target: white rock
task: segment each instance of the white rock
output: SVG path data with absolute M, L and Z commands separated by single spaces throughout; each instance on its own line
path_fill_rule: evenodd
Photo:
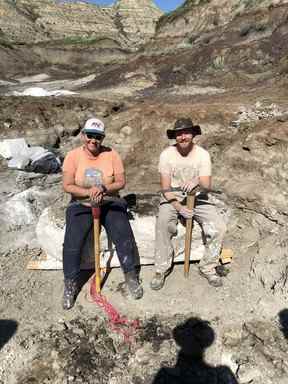
M 33 187 L 15 195 L 2 205 L 0 209 L 5 218 L 6 224 L 13 226 L 19 226 L 35 224 L 37 221 L 37 214 L 34 203 L 37 199 L 41 200 L 46 193 L 38 191 L 37 187 Z
M 125 136 L 130 136 L 133 130 L 130 126 L 124 126 L 123 128 L 122 126 L 120 133 L 124 135 Z
M 18 82 L 23 84 L 25 83 L 40 82 L 46 80 L 47 80 L 51 77 L 47 74 L 43 73 L 42 74 L 32 75 L 34 76 L 29 76 L 18 78 L 16 78 Z
M 53 220 L 49 206 L 43 212 L 39 219 L 36 228 L 37 239 L 41 247 L 46 254 L 47 258 L 38 262 L 33 262 L 32 269 L 62 269 L 62 248 L 64 237 L 64 228 Z M 154 264 L 155 220 L 155 216 L 139 216 L 135 215 L 135 219 L 130 222 L 133 230 L 139 253 L 141 265 L 145 265 Z M 101 267 L 104 268 L 108 266 L 113 267 L 118 267 L 120 266 L 116 251 L 111 241 L 108 241 L 104 228 L 101 232 Z M 193 231 L 193 239 L 191 247 L 191 260 L 200 260 L 203 256 L 205 249 L 202 240 L 201 230 L 196 222 Z M 174 241 L 175 257 L 174 262 L 184 262 L 185 229 L 180 223 L 178 226 L 178 234 Z M 90 238 L 90 243 L 85 246 L 83 251 L 81 269 L 90 269 L 94 264 L 93 242 Z
M 50 221 L 49 212 L 49 208 L 46 208 L 43 212 L 39 219 L 36 227 L 36 231 L 37 239 L 41 247 L 45 252 L 48 256 L 46 260 L 42 260 L 38 263 L 42 264 L 40 269 L 62 269 L 62 247 L 64 239 L 64 230 L 58 227 Z

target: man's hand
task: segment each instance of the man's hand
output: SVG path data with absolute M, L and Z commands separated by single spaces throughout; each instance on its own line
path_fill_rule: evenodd
M 182 183 L 181 186 L 182 191 L 186 192 L 187 193 L 191 192 L 195 187 L 199 185 L 199 178 L 197 177 L 195 177 L 189 181 Z
M 103 198 L 103 189 L 100 187 L 94 186 L 88 189 L 89 194 L 90 200 L 98 204 L 100 204 Z
M 193 210 L 191 210 L 185 207 L 185 206 L 181 206 L 183 207 L 178 211 L 181 216 L 186 219 L 191 219 L 193 216 Z

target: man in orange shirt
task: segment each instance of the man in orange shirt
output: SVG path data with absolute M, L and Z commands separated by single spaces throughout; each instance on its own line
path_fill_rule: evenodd
M 72 198 L 66 212 L 66 227 L 63 250 L 64 289 L 63 304 L 63 309 L 69 309 L 73 307 L 79 290 L 78 281 L 80 270 L 80 259 L 82 246 L 92 228 L 93 222 L 91 207 L 91 203 L 101 204 L 105 195 L 116 195 L 125 185 L 125 175 L 122 161 L 117 151 L 102 145 L 105 134 L 104 123 L 97 118 L 87 120 L 81 133 L 83 145 L 69 152 L 64 160 L 63 169 L 63 187 L 66 193 L 70 193 Z M 127 204 L 119 198 L 102 204 L 100 221 L 115 245 L 121 266 L 125 276 L 125 280 L 132 297 L 139 300 L 143 295 L 143 290 L 139 283 L 135 268 L 135 245 L 133 233 L 127 215 Z

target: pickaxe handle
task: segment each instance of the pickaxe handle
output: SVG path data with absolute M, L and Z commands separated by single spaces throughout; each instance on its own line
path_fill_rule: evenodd
M 101 276 L 100 255 L 100 251 L 101 253 L 100 244 L 100 232 L 101 228 L 100 219 L 100 207 L 93 207 L 92 210 L 93 217 L 94 231 L 94 243 L 95 265 L 95 281 L 96 293 L 99 294 L 101 293 Z
M 184 270 L 184 274 L 185 278 L 188 278 L 189 274 L 190 262 L 191 246 L 192 236 L 192 220 L 194 219 L 190 218 L 192 219 L 186 219 L 186 224 L 185 245 L 185 249 Z M 195 200 L 195 194 L 188 194 L 187 197 L 187 208 L 191 210 L 194 208 Z

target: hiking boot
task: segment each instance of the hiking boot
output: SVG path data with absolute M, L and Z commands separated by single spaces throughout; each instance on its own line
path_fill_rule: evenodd
M 131 271 L 126 273 L 125 274 L 125 279 L 126 285 L 128 288 L 132 297 L 136 300 L 142 298 L 143 294 L 143 289 L 141 285 L 140 284 L 135 271 Z
M 64 281 L 64 285 L 63 304 L 63 308 L 64 310 L 68 310 L 72 308 L 74 306 L 79 290 L 78 284 L 76 279 L 65 279 Z
M 216 274 L 206 274 L 199 270 L 199 272 L 200 276 L 205 277 L 210 285 L 214 287 L 219 287 L 223 286 L 223 283 L 221 277 Z
M 152 280 L 151 281 L 150 285 L 151 289 L 155 290 L 159 290 L 164 287 L 165 277 L 166 277 L 165 273 L 162 273 L 156 272 Z

